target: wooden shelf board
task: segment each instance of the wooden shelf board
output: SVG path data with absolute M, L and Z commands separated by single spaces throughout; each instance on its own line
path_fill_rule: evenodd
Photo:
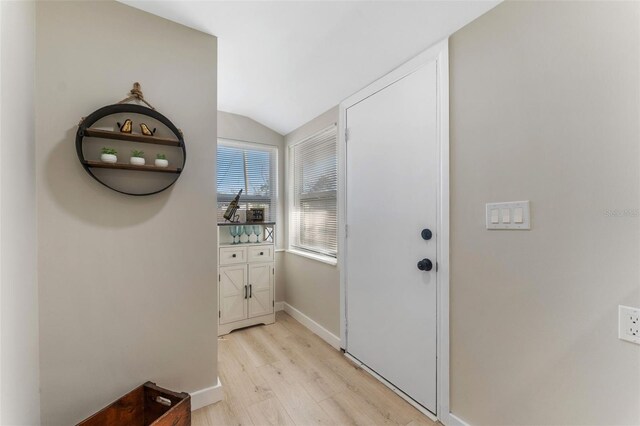
M 85 161 L 85 164 L 89 167 L 95 168 L 116 169 L 129 170 L 150 172 L 171 173 L 178 174 L 176 173 L 181 173 L 181 169 L 177 168 L 169 168 L 171 167 L 164 168 L 158 167 L 151 165 L 147 165 L 141 166 L 122 163 L 107 163 L 96 161 Z
M 164 138 L 152 136 L 147 136 L 140 134 L 128 133 L 124 133 L 112 131 L 87 128 L 83 131 L 86 137 L 93 137 L 109 139 L 129 141 L 152 144 L 181 147 L 181 142 L 178 140 L 168 138 Z

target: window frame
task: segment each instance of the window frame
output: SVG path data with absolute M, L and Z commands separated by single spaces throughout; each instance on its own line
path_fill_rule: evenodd
M 268 204 L 274 206 L 274 212 L 270 214 L 270 221 L 278 224 L 279 186 L 278 172 L 279 168 L 278 160 L 279 158 L 279 146 L 270 144 L 228 138 L 218 137 L 216 142 L 216 217 L 218 217 L 219 211 L 218 203 L 227 203 L 232 201 L 237 194 L 220 194 L 218 191 L 217 171 L 218 153 L 218 147 L 221 145 L 233 148 L 251 150 L 253 146 L 257 152 L 259 150 L 268 152 L 273 149 L 273 160 L 271 178 L 273 189 L 271 192 L 272 196 L 270 197 L 258 195 L 248 195 L 246 189 L 247 184 L 246 180 L 240 200 L 241 204 L 252 203 Z
M 287 244 L 287 252 L 332 265 L 337 265 L 337 261 L 339 254 L 338 250 L 339 246 L 338 241 L 339 236 L 338 227 L 339 212 L 338 211 L 338 175 L 339 171 L 338 156 L 338 131 L 337 124 L 335 123 L 322 129 L 287 146 L 285 163 L 286 167 L 287 192 L 288 200 L 286 207 L 288 227 Z M 303 144 L 312 142 L 312 140 L 331 130 L 334 132 L 335 142 L 335 154 L 336 166 L 335 170 L 336 186 L 334 190 L 321 191 L 298 194 L 296 191 L 296 179 L 300 178 L 296 176 L 295 159 L 295 148 Z M 331 254 L 312 249 L 299 244 L 300 232 L 296 225 L 300 226 L 300 222 L 293 219 L 296 209 L 299 209 L 300 201 L 309 200 L 307 201 L 326 200 L 326 199 L 335 201 L 336 227 L 336 242 L 335 253 Z

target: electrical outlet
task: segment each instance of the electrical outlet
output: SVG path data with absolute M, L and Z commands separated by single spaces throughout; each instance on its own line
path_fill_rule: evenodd
M 619 339 L 628 341 L 633 343 L 640 344 L 640 308 L 636 308 L 619 305 Z

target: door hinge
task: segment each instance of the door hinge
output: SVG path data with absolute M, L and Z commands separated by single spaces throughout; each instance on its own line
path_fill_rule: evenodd
M 219 274 L 219 283 L 221 280 L 221 274 Z
M 272 274 L 275 275 L 275 268 L 272 268 Z
M 345 225 L 345 238 L 349 237 L 348 236 L 349 225 L 348 227 L 348 225 Z
M 272 306 L 275 307 L 275 302 L 274 299 L 272 302 Z
M 221 318 L 221 311 L 219 311 L 219 318 Z
M 349 128 L 345 128 L 345 142 L 349 142 L 348 141 L 350 137 L 350 130 Z

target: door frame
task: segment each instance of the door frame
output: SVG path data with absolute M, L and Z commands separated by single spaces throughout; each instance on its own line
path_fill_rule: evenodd
M 436 60 L 438 107 L 438 126 L 439 180 L 437 188 L 438 208 L 436 229 L 437 241 L 437 326 L 436 339 L 437 345 L 436 416 L 445 425 L 459 424 L 450 412 L 450 353 L 449 298 L 450 275 L 449 262 L 449 131 L 449 86 L 448 37 L 341 102 L 339 106 L 338 154 L 338 264 L 340 275 L 340 347 L 345 350 L 347 341 L 347 320 L 346 313 L 347 292 L 346 271 L 347 267 L 346 238 L 346 209 L 347 205 L 346 192 L 346 120 L 348 108 L 360 102 L 415 71 L 419 68 Z M 434 417 L 428 410 L 399 393 L 405 399 L 429 417 Z M 397 389 L 382 381 L 397 393 Z

